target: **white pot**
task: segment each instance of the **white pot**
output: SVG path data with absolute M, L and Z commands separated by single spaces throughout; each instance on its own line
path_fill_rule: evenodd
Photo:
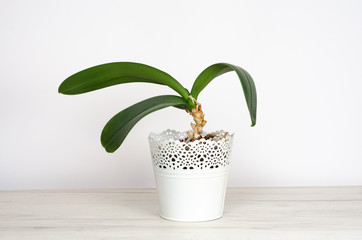
M 233 136 L 229 134 L 225 137 L 216 141 L 203 139 L 186 143 L 179 140 L 187 137 L 186 132 L 179 132 L 168 130 L 158 134 L 150 133 L 149 140 L 159 201 L 161 217 L 171 220 L 188 222 L 207 221 L 222 218 L 227 181 Z M 225 134 L 222 130 L 220 133 Z

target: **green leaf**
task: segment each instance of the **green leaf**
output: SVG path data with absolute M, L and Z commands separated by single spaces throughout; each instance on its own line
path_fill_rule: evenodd
M 205 69 L 197 78 L 194 83 L 191 91 L 191 95 L 196 99 L 201 91 L 215 78 L 223 74 L 231 71 L 235 71 L 240 80 L 246 101 L 251 119 L 252 123 L 251 126 L 255 126 L 256 122 L 257 104 L 257 96 L 256 91 L 255 84 L 252 78 L 249 73 L 240 67 L 231 64 L 223 63 L 218 63 L 213 65 L 212 65 Z
M 103 129 L 101 136 L 101 142 L 103 146 L 107 152 L 113 152 L 118 149 L 123 142 L 126 137 L 135 124 L 141 119 L 150 113 L 167 107 L 172 106 L 183 109 L 185 109 L 187 104 L 185 100 L 179 96 L 169 95 L 163 95 L 144 100 L 129 107 L 120 112 L 110 119 Z
M 60 84 L 58 91 L 61 93 L 71 95 L 84 93 L 119 84 L 135 82 L 145 82 L 166 85 L 178 92 L 185 100 L 189 97 L 189 93 L 178 81 L 168 74 L 160 70 L 150 66 L 138 63 L 128 62 L 113 62 L 92 67 L 79 72 L 69 77 Z

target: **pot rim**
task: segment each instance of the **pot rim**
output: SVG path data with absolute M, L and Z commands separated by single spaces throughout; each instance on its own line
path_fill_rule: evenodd
M 187 138 L 187 131 L 180 131 L 169 129 L 168 129 L 158 133 L 154 132 L 150 132 L 148 137 L 150 141 L 154 141 L 160 143 L 168 142 L 172 142 L 176 144 L 188 144 L 192 145 L 196 144 L 200 144 L 200 142 L 204 144 L 213 144 L 228 140 L 230 141 L 233 139 L 234 133 L 230 133 L 224 130 L 220 130 L 209 132 L 204 132 L 201 137 L 205 137 L 207 134 L 212 133 L 222 136 L 226 134 L 226 136 L 220 139 L 221 138 L 215 140 L 213 139 L 206 139 L 202 138 L 191 142 L 186 142 L 180 140 L 183 139 Z

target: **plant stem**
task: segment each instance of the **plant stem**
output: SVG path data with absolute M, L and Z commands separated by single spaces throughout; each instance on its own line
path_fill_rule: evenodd
M 188 141 L 192 141 L 200 139 L 203 132 L 203 128 L 205 125 L 207 121 L 204 120 L 204 118 L 205 114 L 202 112 L 202 108 L 200 103 L 197 103 L 195 108 L 193 108 L 191 112 L 187 110 L 186 111 L 192 116 L 195 123 L 191 123 L 192 131 L 192 132 L 189 131 L 187 132 L 188 136 Z

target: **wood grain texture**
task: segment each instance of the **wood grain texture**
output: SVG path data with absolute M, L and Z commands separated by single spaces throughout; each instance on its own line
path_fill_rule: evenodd
M 189 239 L 207 240 L 220 239 L 265 239 L 272 240 L 325 239 L 362 240 L 362 187 L 334 187 L 314 188 L 254 188 L 228 189 L 226 199 L 224 217 L 215 221 L 199 223 L 182 223 L 165 220 L 159 217 L 158 212 L 156 189 L 89 190 L 35 191 L 0 191 L 0 240 L 6 240 L 20 239 L 24 240 L 41 239 L 53 240 L 68 239 L 85 239 L 90 240 L 97 239 Z

